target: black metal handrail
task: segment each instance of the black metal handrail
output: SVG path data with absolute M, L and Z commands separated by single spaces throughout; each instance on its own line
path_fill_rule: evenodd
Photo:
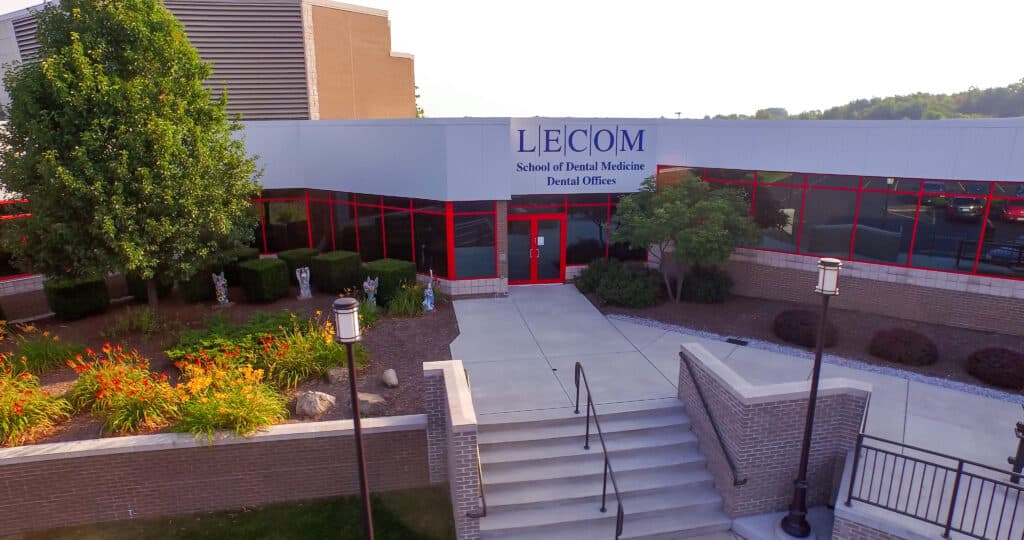
M 480 509 L 467 512 L 467 517 L 472 518 L 481 518 L 487 516 L 487 507 L 482 466 L 479 453 L 479 447 L 477 447 L 477 457 L 478 489 L 478 494 Z M 464 369 L 464 373 L 468 387 L 470 387 L 470 379 L 468 370 Z
M 706 400 L 703 390 L 685 353 L 680 352 L 680 357 L 685 365 L 696 390 L 701 401 L 703 408 L 716 435 L 717 441 L 721 449 L 733 476 L 733 486 L 741 486 L 747 484 L 747 477 L 739 478 L 737 468 L 733 458 L 724 443 L 722 435 Z
M 617 539 L 622 535 L 625 516 L 621 496 L 608 455 L 608 451 L 604 440 L 597 413 L 582 364 L 579 362 L 575 362 L 574 378 L 576 389 L 576 401 L 575 414 L 580 414 L 580 381 L 582 381 L 587 393 L 587 399 L 586 403 L 587 417 L 584 448 L 589 449 L 591 411 L 600 442 L 602 447 L 604 460 L 604 468 L 603 473 L 604 477 L 600 512 L 606 512 L 607 508 L 606 503 L 608 481 L 610 477 L 617 503 L 615 539 Z
M 945 539 L 953 532 L 984 540 L 1019 538 L 1024 534 L 1024 524 L 1018 524 L 1017 518 L 1024 487 L 996 478 L 1005 475 L 1011 479 L 1015 476 L 1013 472 L 926 449 L 861 433 L 854 451 L 846 503 L 860 502 L 941 527 Z M 892 446 L 895 450 L 865 444 L 866 440 Z M 978 472 L 967 471 L 968 467 L 982 469 Z M 907 455 L 907 451 L 925 456 Z M 938 460 L 947 460 L 946 465 Z

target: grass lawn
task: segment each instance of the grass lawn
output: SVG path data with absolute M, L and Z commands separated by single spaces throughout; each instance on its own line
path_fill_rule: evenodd
M 199 514 L 175 517 L 115 522 L 95 525 L 65 528 L 23 535 L 24 540 L 100 540 L 255 539 L 362 539 L 359 499 L 355 497 L 341 498 L 274 505 L 246 510 Z M 445 488 L 425 488 L 374 495 L 373 502 L 375 537 L 379 540 L 447 540 L 455 538 L 449 497 Z

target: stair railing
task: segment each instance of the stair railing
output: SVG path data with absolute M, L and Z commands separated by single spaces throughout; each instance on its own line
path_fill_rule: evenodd
M 592 397 L 583 367 L 580 362 L 575 362 L 574 379 L 576 389 L 575 414 L 580 414 L 580 382 L 583 381 L 583 386 L 586 390 L 586 411 L 587 417 L 584 449 L 590 449 L 590 425 L 592 417 L 603 451 L 604 467 L 603 474 L 604 476 L 600 511 L 604 513 L 608 510 L 606 505 L 608 482 L 610 478 L 617 504 L 617 509 L 615 529 L 615 540 L 622 536 L 624 521 L 624 509 L 620 493 L 609 458 L 598 416 Z
M 703 408 L 714 431 L 718 444 L 722 450 L 724 456 L 731 471 L 734 486 L 741 486 L 747 484 L 747 478 L 739 478 L 737 468 L 733 458 L 728 448 L 724 444 L 722 435 L 707 402 L 702 388 L 686 355 L 681 352 L 680 357 L 687 370 L 701 401 Z

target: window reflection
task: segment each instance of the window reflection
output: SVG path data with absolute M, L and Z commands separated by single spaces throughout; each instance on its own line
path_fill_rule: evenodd
M 897 264 L 906 264 L 913 234 L 915 216 L 917 209 L 918 195 L 865 192 L 861 196 L 861 200 L 854 243 L 854 259 L 864 261 Z
M 764 232 L 760 247 L 776 250 L 795 252 L 798 239 L 800 214 L 803 192 L 803 188 L 757 185 L 754 207 L 754 221 Z
M 455 229 L 454 234 L 456 277 L 460 279 L 471 278 L 492 278 L 496 276 L 495 257 L 495 217 L 491 215 L 455 215 L 454 220 Z
M 801 252 L 820 256 L 844 258 L 849 257 L 857 202 L 856 191 L 820 190 L 808 190 L 804 206 L 803 227 L 800 249 Z
M 608 206 L 595 206 L 593 207 L 570 207 L 567 219 L 566 248 L 566 263 L 571 265 L 582 264 L 587 264 L 596 259 L 603 259 L 605 255 L 607 238 Z

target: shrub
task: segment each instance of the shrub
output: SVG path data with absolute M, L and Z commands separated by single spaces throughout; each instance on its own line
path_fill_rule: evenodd
M 791 309 L 780 312 L 774 319 L 773 330 L 776 336 L 781 340 L 809 348 L 815 347 L 818 328 L 819 314 L 803 309 Z M 834 346 L 838 340 L 838 331 L 833 323 L 826 321 L 824 347 Z
M 414 283 L 416 279 L 416 266 L 411 262 L 394 259 L 380 259 L 364 264 L 364 272 L 366 276 L 378 278 L 377 301 L 379 305 L 388 306 L 390 299 L 401 287 L 402 283 Z
M 101 333 L 104 338 L 112 339 L 134 334 L 150 335 L 155 333 L 161 328 L 156 314 L 149 306 L 130 306 L 116 316 Z
M 137 275 L 128 273 L 125 277 L 128 293 L 139 302 L 146 302 L 148 299 L 148 280 L 143 279 Z M 173 289 L 174 283 L 173 279 L 157 277 L 157 295 L 159 299 L 163 299 L 169 295 Z
M 76 410 L 88 410 L 103 421 L 105 429 L 110 432 L 122 434 L 163 428 L 177 417 L 180 395 L 168 384 L 166 374 L 155 374 L 150 371 L 148 361 L 136 350 L 125 352 L 121 346 L 113 347 L 106 343 L 100 355 L 89 351 L 89 358 L 85 359 L 80 355 L 67 363 L 78 373 L 78 378 L 68 391 L 67 398 Z
M 922 366 L 934 364 L 938 359 L 938 349 L 935 343 L 929 338 L 921 333 L 906 329 L 896 328 L 880 331 L 874 334 L 870 343 L 869 350 L 871 355 L 893 362 L 913 366 Z
M 601 300 L 609 304 L 634 308 L 640 308 L 652 306 L 656 303 L 659 288 L 657 275 L 641 266 L 620 264 L 622 265 L 612 265 L 601 279 L 595 292 Z
M 288 311 L 276 313 L 256 312 L 242 325 L 233 325 L 219 313 L 207 319 L 204 328 L 181 331 L 176 344 L 165 352 L 171 361 L 182 360 L 186 355 L 196 353 L 202 350 L 219 350 L 225 347 L 243 346 L 248 347 L 256 343 L 256 337 L 266 335 L 280 335 L 293 328 L 298 320 L 298 315 Z
M 178 282 L 178 293 L 180 298 L 187 303 L 198 303 L 212 300 L 216 298 L 216 290 L 213 282 L 212 275 L 223 271 L 223 267 L 215 265 L 210 265 L 202 268 L 191 278 Z
M 681 299 L 684 301 L 704 304 L 723 303 L 727 300 L 733 281 L 727 272 L 717 267 L 694 266 L 684 275 L 681 292 Z
M 223 255 L 223 270 L 229 286 L 237 286 L 241 285 L 241 281 L 239 265 L 247 261 L 259 259 L 259 249 L 250 247 L 241 247 L 225 251 Z
M 286 296 L 289 290 L 288 267 L 284 260 L 270 258 L 247 261 L 239 264 L 239 271 L 242 287 L 248 302 L 262 303 L 271 302 Z
M 77 279 L 57 277 L 49 277 L 44 283 L 44 291 L 48 306 L 58 319 L 67 321 L 76 320 L 95 314 L 104 312 L 109 306 L 109 294 L 106 282 L 103 278 L 81 278 Z
M 387 305 L 388 314 L 392 316 L 401 317 L 413 317 L 422 314 L 424 309 L 423 304 L 425 297 L 425 289 L 417 283 L 409 284 L 403 283 L 399 289 L 394 293 Z
M 16 360 L 14 367 L 35 374 L 40 374 L 57 367 L 62 366 L 76 355 L 85 351 L 85 347 L 77 343 L 61 341 L 58 336 L 47 331 L 40 332 L 30 325 L 22 326 L 22 332 L 15 335 L 14 339 L 16 346 L 11 357 Z
M 308 248 L 300 248 L 277 252 L 277 258 L 285 261 L 288 267 L 289 280 L 293 285 L 297 285 L 298 281 L 294 271 L 298 268 L 305 267 L 311 267 L 311 261 L 319 253 L 316 249 Z M 312 269 L 310 279 L 312 280 Z
M 576 276 L 574 283 L 577 288 L 581 293 L 586 294 L 596 292 L 602 278 L 607 274 L 610 269 L 623 265 L 618 259 L 598 259 L 593 261 Z
M 318 291 L 330 294 L 338 294 L 348 289 L 356 289 L 360 287 L 362 278 L 360 255 L 356 252 L 344 251 L 333 251 L 314 256 L 310 262 L 312 284 Z
M 287 416 L 287 399 L 263 380 L 264 372 L 248 365 L 238 366 L 224 366 L 213 363 L 183 365 L 183 381 L 178 387 L 183 400 L 181 407 L 181 418 L 175 429 L 191 433 L 196 436 L 205 435 L 209 441 L 217 430 L 230 430 L 239 435 L 248 435 L 261 428 L 282 422 Z
M 1024 389 L 1024 354 L 1013 350 L 1002 348 L 985 348 L 972 353 L 968 358 L 966 368 L 969 373 L 984 382 L 994 386 L 1015 390 Z
M 52 396 L 40 387 L 38 378 L 23 370 L 15 370 L 6 357 L 0 359 L 0 444 L 17 445 L 29 442 L 54 427 L 56 423 L 71 416 L 72 409 L 69 403 L 62 398 Z

